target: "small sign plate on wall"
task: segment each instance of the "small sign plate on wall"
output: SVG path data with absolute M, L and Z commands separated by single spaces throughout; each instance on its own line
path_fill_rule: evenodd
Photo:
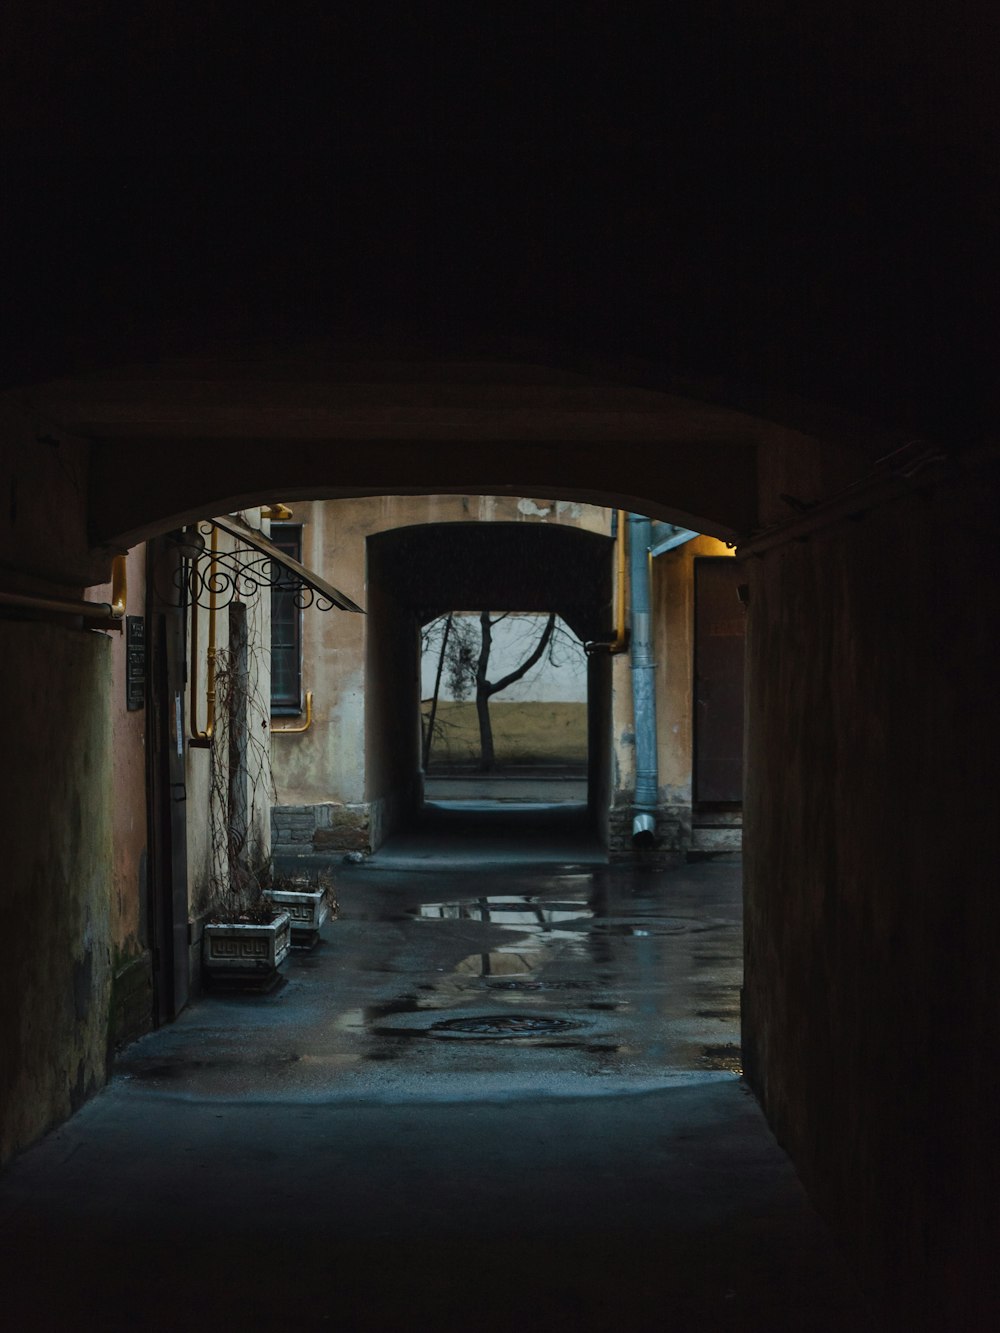
M 126 616 L 126 704 L 128 712 L 143 709 L 145 700 L 146 652 L 145 635 L 145 619 L 141 616 Z

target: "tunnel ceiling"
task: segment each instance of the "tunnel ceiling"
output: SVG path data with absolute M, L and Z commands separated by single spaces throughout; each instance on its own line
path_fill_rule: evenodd
M 344 360 L 333 345 L 318 344 L 285 352 L 263 347 L 255 357 L 211 358 L 35 386 L 19 392 L 18 405 L 78 439 L 90 440 L 89 528 L 95 545 L 128 546 L 182 522 L 270 500 L 418 493 L 547 495 L 633 509 L 727 538 L 752 529 L 757 519 L 758 452 L 762 447 L 815 448 L 812 434 L 702 400 L 524 362 Z
M 824 485 L 865 474 L 870 466 L 868 441 L 833 442 L 809 421 L 795 427 L 700 398 L 537 363 L 487 358 L 446 361 L 412 357 L 359 360 L 330 340 L 279 347 L 272 343 L 74 379 L 47 382 L 0 395 L 0 411 L 39 461 L 64 462 L 52 475 L 60 485 L 70 480 L 64 461 L 72 455 L 87 483 L 66 493 L 67 504 L 85 502 L 84 549 L 67 550 L 53 567 L 68 584 L 105 582 L 112 555 L 186 523 L 275 501 L 439 494 L 552 497 L 639 512 L 732 542 L 756 530 L 761 521 L 759 484 L 764 462 L 773 454 L 785 479 L 820 453 L 837 464 Z M 21 542 L 12 541 L 3 556 L 13 568 L 34 567 Z
M 872 8 L 832 2 L 727 7 L 690 2 L 654 7 L 587 4 L 559 18 L 559 6 L 503 7 L 482 22 L 473 7 L 425 6 L 387 22 L 380 6 L 302 6 L 270 25 L 204 33 L 203 5 L 190 24 L 151 0 L 133 0 L 124 26 L 111 6 L 77 5 L 65 23 L 50 23 L 47 6 L 23 4 L 4 92 L 5 134 L 24 150 L 5 166 L 5 301 L 10 327 L 0 371 L 9 386 L 188 352 L 196 340 L 290 342 L 344 327 L 375 336 L 401 329 L 474 354 L 502 336 L 545 344 L 542 359 L 576 366 L 648 358 L 671 383 L 700 380 L 731 404 L 778 392 L 871 417 L 891 428 L 936 431 L 961 442 L 996 410 L 997 173 L 996 8 L 975 0 L 937 6 L 890 0 Z
M 995 438 L 998 321 L 996 24 L 964 9 L 887 0 L 871 23 L 843 4 L 747 6 L 720 23 L 714 5 L 633 7 L 588 4 L 568 22 L 541 7 L 480 22 L 472 6 L 461 23 L 414 8 L 413 27 L 385 22 L 377 5 L 348 7 L 365 33 L 344 41 L 345 6 L 314 6 L 318 24 L 284 15 L 279 28 L 220 30 L 225 59 L 214 59 L 199 27 L 137 0 L 128 26 L 92 5 L 53 26 L 44 5 L 25 5 L 5 93 L 5 130 L 20 154 L 6 163 L 4 309 L 9 315 L 0 373 L 20 417 L 6 434 L 12 442 L 65 444 L 80 457 L 89 547 L 45 560 L 46 573 L 70 583 L 106 575 L 110 554 L 186 520 L 270 499 L 413 493 L 552 494 L 638 509 L 728 539 L 775 520 L 758 504 L 758 479 L 770 471 L 795 504 L 811 504 L 855 481 L 898 444 L 931 437 L 959 454 Z M 560 402 L 569 382 L 487 396 L 446 362 L 547 365 L 604 381 Z M 412 375 L 359 372 L 350 391 L 326 359 L 295 350 L 334 338 L 346 360 L 424 360 Z M 612 384 L 655 389 L 656 403 L 612 394 Z M 798 454 L 824 454 L 798 487 Z M 21 539 L 1 555 L 19 569 Z
M 584 641 L 607 635 L 611 627 L 613 541 L 607 537 L 578 529 L 541 523 L 448 523 L 406 527 L 369 538 L 369 581 L 383 579 L 397 599 L 422 622 L 449 611 L 556 611 Z

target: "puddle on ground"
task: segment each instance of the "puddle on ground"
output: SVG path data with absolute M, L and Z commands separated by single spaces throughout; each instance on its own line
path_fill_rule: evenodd
M 556 1016 L 528 1014 L 492 1014 L 453 1018 L 432 1023 L 426 1031 L 426 1035 L 471 1037 L 498 1039 L 544 1036 L 576 1030 L 583 1026 L 580 1022 Z
M 695 917 L 667 917 L 653 914 L 628 917 L 602 916 L 585 901 L 568 899 L 552 900 L 532 895 L 471 898 L 422 904 L 412 910 L 412 917 L 424 921 L 459 921 L 499 927 L 517 934 L 515 942 L 463 958 L 453 969 L 458 976 L 527 976 L 552 957 L 554 952 L 586 954 L 591 962 L 596 961 L 603 947 L 597 940 L 658 938 L 700 934 L 727 928 L 731 922 Z M 557 983 L 530 982 L 516 989 L 554 987 Z
M 489 897 L 423 904 L 413 910 L 413 918 L 426 921 L 458 921 L 498 927 L 514 936 L 509 943 L 497 942 L 496 947 L 463 958 L 451 970 L 458 981 L 482 978 L 530 978 L 519 983 L 504 982 L 501 988 L 509 990 L 554 988 L 558 983 L 536 981 L 531 974 L 558 955 L 573 954 L 586 955 L 587 935 L 595 913 L 585 901 L 548 900 L 531 895 Z
M 743 1072 L 741 1047 L 737 1044 L 727 1043 L 716 1045 L 710 1045 L 702 1047 L 702 1052 L 699 1058 L 699 1064 L 704 1068 L 716 1071 L 723 1071 L 742 1076 Z
M 398 1013 L 411 1013 L 419 1011 L 422 1006 L 417 996 L 413 994 L 406 994 L 389 1001 L 382 1002 L 367 1008 L 364 1012 L 365 1021 L 369 1023 Z
M 525 978 L 515 977 L 510 979 L 485 982 L 485 989 L 499 991 L 522 992 L 532 992 L 552 990 L 590 990 L 598 988 L 602 984 L 599 980 L 569 978 L 561 979 L 555 978 L 547 980 L 536 978 Z
M 420 920 L 466 920 L 502 926 L 511 929 L 548 933 L 571 922 L 579 922 L 577 929 L 586 929 L 586 923 L 595 915 L 587 902 L 550 901 L 530 895 L 515 897 L 497 897 L 460 900 L 451 902 L 421 904 L 413 913 Z
M 500 949 L 486 953 L 470 955 L 459 962 L 452 971 L 459 976 L 491 977 L 502 976 L 520 976 L 531 973 L 537 963 L 521 945 L 516 948 Z
M 242 1056 L 211 1059 L 181 1058 L 174 1062 L 121 1061 L 117 1071 L 121 1077 L 133 1080 L 148 1081 L 179 1080 L 193 1076 L 214 1075 L 226 1076 L 239 1071 L 248 1061 Z M 254 1070 L 278 1071 L 298 1063 L 302 1058 L 298 1053 L 278 1054 L 254 1055 L 252 1062 Z
M 692 945 L 666 943 L 663 937 L 690 937 L 696 951 L 713 962 L 725 956 L 710 936 L 699 949 L 696 938 L 706 932 L 728 930 L 733 922 L 695 915 L 657 915 L 655 903 L 629 903 L 620 915 L 608 913 L 606 903 L 595 898 L 593 907 L 567 883 L 559 895 L 497 895 L 424 903 L 408 909 L 411 922 L 458 922 L 458 928 L 440 933 L 441 944 L 481 943 L 488 946 L 435 969 L 442 974 L 434 983 L 425 978 L 411 983 L 412 991 L 387 1002 L 368 1006 L 359 1017 L 378 1049 L 368 1059 L 400 1060 L 409 1040 L 494 1040 L 545 1049 L 575 1048 L 590 1054 L 606 1073 L 611 1062 L 617 1066 L 631 1048 L 620 1045 L 620 1024 L 635 1018 L 632 1005 L 613 992 L 623 981 L 610 953 L 620 947 L 623 959 L 644 957 L 641 942 L 648 937 L 652 955 L 659 959 L 666 950 L 679 948 L 687 961 Z M 739 1046 L 688 1047 L 688 1067 L 739 1074 L 742 1070 Z M 698 1018 L 736 1019 L 735 997 L 728 987 L 709 986 L 697 997 L 704 1009 Z M 483 1002 L 489 992 L 500 1005 L 494 1013 L 472 1007 Z M 563 1015 L 546 1012 L 552 1004 L 564 1006 Z M 649 1048 L 649 1058 L 660 1059 L 659 1046 Z M 612 987 L 610 997 L 594 993 Z
M 650 916 L 637 918 L 610 918 L 595 920 L 592 925 L 593 930 L 616 936 L 651 937 L 676 936 L 688 934 L 700 934 L 722 928 L 727 923 L 693 918 Z

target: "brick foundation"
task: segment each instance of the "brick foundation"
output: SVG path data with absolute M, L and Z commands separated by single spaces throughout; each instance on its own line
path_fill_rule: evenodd
M 367 804 L 343 805 L 326 802 L 313 805 L 272 807 L 272 850 L 275 855 L 294 855 L 317 851 L 372 850 L 370 809 Z
M 692 834 L 692 818 L 690 805 L 662 805 L 656 812 L 656 844 L 646 848 L 637 848 L 632 839 L 633 807 L 629 804 L 612 807 L 608 816 L 608 855 L 611 862 L 640 862 L 644 864 L 671 864 L 683 859 L 691 846 Z

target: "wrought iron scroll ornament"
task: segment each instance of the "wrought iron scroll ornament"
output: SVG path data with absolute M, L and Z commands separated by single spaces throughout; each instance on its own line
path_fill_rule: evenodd
M 280 588 L 293 594 L 294 605 L 301 610 L 315 606 L 319 611 L 330 611 L 337 604 L 271 557 L 251 547 L 238 544 L 232 551 L 207 551 L 181 561 L 174 573 L 174 582 L 180 595 L 186 593 L 186 601 L 205 609 L 222 609 L 235 600 L 249 601 L 263 590 Z M 211 523 L 201 523 L 198 530 L 207 537 L 212 533 Z

